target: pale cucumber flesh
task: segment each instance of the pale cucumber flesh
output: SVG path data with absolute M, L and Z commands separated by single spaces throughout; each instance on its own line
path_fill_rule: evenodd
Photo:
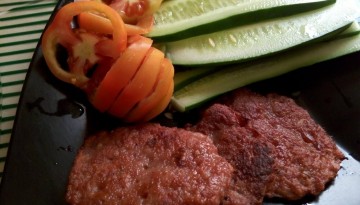
M 158 11 L 154 15 L 154 26 L 152 31 L 147 35 L 157 41 L 173 41 L 225 29 L 236 26 L 248 24 L 274 18 L 287 16 L 323 7 L 332 4 L 336 0 L 254 0 L 250 1 L 238 0 L 174 0 L 163 3 Z
M 175 87 L 175 91 L 179 90 L 180 89 L 188 84 L 217 70 L 222 69 L 218 67 L 209 67 L 205 66 L 203 67 L 199 67 L 192 69 L 187 69 L 183 70 L 184 68 L 181 69 L 177 68 L 177 70 L 181 70 L 176 73 L 175 74 L 174 79 Z M 332 40 L 348 37 L 355 35 L 360 34 L 360 26 L 358 22 L 354 21 L 354 22 L 342 32 L 331 39 Z
M 259 60 L 258 61 L 245 63 L 223 69 L 191 83 L 174 93 L 172 100 L 172 104 L 174 108 L 181 112 L 186 111 L 198 106 L 207 101 L 215 97 L 240 87 L 248 85 L 255 82 L 275 77 L 294 70 L 300 68 L 355 52 L 360 51 L 360 35 L 353 35 L 353 36 L 341 38 L 326 42 L 320 42 L 293 50 L 293 51 L 279 54 Z
M 350 23 L 360 15 L 359 4 L 356 0 L 341 0 L 332 5 L 313 11 L 269 21 L 262 22 L 213 33 L 190 38 L 174 42 L 163 43 L 167 57 L 172 60 L 173 64 L 194 66 L 208 64 L 217 64 L 232 63 L 244 61 L 275 53 L 289 48 L 297 46 L 314 39 L 319 38 Z

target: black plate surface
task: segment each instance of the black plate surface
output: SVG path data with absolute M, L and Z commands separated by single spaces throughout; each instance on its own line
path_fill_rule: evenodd
M 111 128 L 120 122 L 113 119 L 99 114 L 88 103 L 85 95 L 78 90 L 55 79 L 48 70 L 42 55 L 41 49 L 38 48 L 31 63 L 20 101 L 0 190 L 0 204 L 4 205 L 11 204 L 35 204 L 39 205 L 60 204 L 65 204 L 64 198 L 68 175 L 78 148 L 82 145 L 84 138 L 100 130 Z M 339 204 L 356 205 L 360 204 L 360 71 L 360 52 L 298 70 L 276 78 L 251 85 L 251 89 L 261 92 L 276 92 L 293 97 L 299 104 L 307 109 L 311 114 L 333 137 L 348 158 L 342 163 L 342 167 L 337 177 L 319 197 L 310 197 L 294 202 L 287 202 L 279 200 L 266 200 L 265 204 L 308 204 L 335 205 Z M 66 1 L 60 1 L 58 7 L 59 9 Z

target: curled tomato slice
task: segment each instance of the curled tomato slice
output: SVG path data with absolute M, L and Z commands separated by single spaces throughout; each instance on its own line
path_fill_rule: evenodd
M 134 77 L 119 95 L 110 108 L 109 111 L 110 114 L 120 118 L 122 118 L 141 100 L 153 92 L 153 88 L 156 83 L 158 75 L 160 71 L 161 63 L 164 58 L 164 54 L 160 51 L 152 47 L 149 50 L 144 60 L 143 64 L 142 64 Z
M 152 44 L 152 40 L 148 38 L 137 36 L 135 41 L 131 44 L 129 46 L 115 62 L 107 73 L 94 94 L 92 98 L 92 103 L 99 111 L 104 112 L 108 110 L 120 92 L 130 81 L 134 76 L 140 66 Z
M 158 81 L 155 87 L 153 92 L 147 97 L 140 101 L 127 115 L 124 119 L 128 122 L 142 121 L 146 121 L 156 116 L 162 112 L 170 101 L 170 98 L 172 95 L 174 87 L 174 80 L 173 82 L 174 70 L 173 66 L 168 59 L 164 59 L 161 65 L 161 69 L 160 73 L 158 77 Z M 171 94 L 169 97 L 169 92 Z
M 116 58 L 127 47 L 127 35 L 124 23 L 118 13 L 108 6 L 102 3 L 96 2 L 74 2 L 66 5 L 59 10 L 43 35 L 41 44 L 44 58 L 51 72 L 59 79 L 63 81 L 74 85 L 81 88 L 85 88 L 89 79 L 87 75 L 88 71 L 105 57 L 109 57 Z M 90 12 L 88 11 L 101 13 L 103 15 L 111 22 L 112 26 L 119 29 L 113 29 L 111 39 L 105 36 L 101 36 L 91 33 L 84 33 L 83 31 L 70 27 L 74 17 L 83 12 Z M 56 56 L 58 44 L 65 47 L 68 52 L 68 62 L 69 68 L 63 68 L 58 61 Z M 109 53 L 103 53 L 106 44 L 107 49 L 104 51 L 112 51 Z
M 170 86 L 168 88 L 167 94 L 163 97 L 157 106 L 155 107 L 140 120 L 144 122 L 147 121 L 148 121 L 159 115 L 159 114 L 165 110 L 169 103 L 173 94 L 174 86 L 174 82 L 172 81 Z

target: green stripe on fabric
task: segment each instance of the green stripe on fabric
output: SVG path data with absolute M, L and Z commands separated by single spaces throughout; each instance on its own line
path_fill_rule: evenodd
M 4 47 L 18 45 L 22 44 L 31 43 L 37 42 L 40 40 L 38 39 L 28 39 L 30 40 L 25 40 L 12 42 L 4 43 L 1 44 L 0 47 Z
M 21 92 L 15 92 L 11 93 L 3 93 L 2 97 L 5 98 L 17 96 L 20 96 L 21 94 Z
M 16 70 L 12 71 L 4 72 L 1 73 L 1 76 L 6 76 L 18 74 L 26 73 L 28 70 L 29 69 L 22 69 L 20 70 Z
M 0 148 L 5 148 L 9 147 L 9 143 L 3 143 L 5 144 L 0 144 Z M 11 129 L 10 132 L 11 134 Z
M 17 108 L 18 104 L 9 104 L 7 105 L 2 105 L 2 110 L 13 109 L 13 108 Z
M 15 61 L 2 62 L 1 61 L 0 66 L 10 65 L 23 63 L 30 62 L 31 62 L 31 59 L 24 59 Z
M 6 161 L 6 157 L 0 157 L 0 162 L 5 162 Z
M 43 24 L 45 24 L 49 21 L 47 20 L 41 20 L 43 21 L 38 21 L 26 23 L 16 24 L 5 26 L 0 27 L 0 30 L 4 30 L 7 29 L 20 27 L 25 26 L 29 26 Z
M 12 129 L 3 129 L 5 130 L 0 130 L 0 135 L 11 134 L 12 133 Z M 2 148 L 4 147 L 1 147 L 1 143 L 0 146 L 0 148 Z
M 24 35 L 33 34 L 42 33 L 43 31 L 43 29 L 38 30 L 40 29 L 36 30 L 35 30 L 20 32 L 13 33 L 2 35 L 0 35 L 0 39 L 2 38 L 6 38 L 19 36 Z
M 55 0 L 54 2 L 52 2 L 41 4 L 35 4 L 24 6 L 17 7 L 13 9 L 10 10 L 12 11 L 16 11 L 27 10 L 39 8 L 44 7 L 54 7 L 56 4 Z
M 4 117 L 0 118 L 2 119 L 2 122 L 8 121 L 12 121 L 15 120 L 15 116 L 10 116 L 12 117 Z
M 27 3 L 31 2 L 29 1 L 19 1 L 21 2 L 16 2 L 4 3 L 0 3 L 0 7 L 13 6 L 21 5 Z
M 39 16 L 45 15 L 49 15 L 53 12 L 52 11 L 48 11 L 46 12 L 39 12 L 30 14 L 15 16 L 10 17 L 0 18 L 1 21 L 16 20 L 16 19 L 29 18 Z
M 2 84 L 3 87 L 11 86 L 16 85 L 23 84 L 24 82 L 24 80 L 17 80 L 19 81 L 14 81 L 3 83 Z
M 19 50 L 8 52 L 0 53 L 0 57 L 5 56 L 20 54 L 27 53 L 32 53 L 34 52 L 36 48 L 28 48 L 30 49 Z

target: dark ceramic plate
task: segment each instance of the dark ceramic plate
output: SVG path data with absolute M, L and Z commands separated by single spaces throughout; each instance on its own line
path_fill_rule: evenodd
M 31 63 L 20 101 L 0 190 L 0 204 L 31 204 L 42 205 L 65 204 L 64 198 L 68 175 L 77 151 L 82 144 L 85 137 L 95 132 L 115 126 L 118 122 L 111 118 L 101 115 L 90 107 L 83 94 L 78 90 L 55 79 L 48 70 L 43 58 L 41 50 L 38 48 Z M 298 103 L 306 108 L 311 114 L 334 138 L 347 157 L 337 177 L 319 197 L 307 197 L 302 200 L 294 202 L 289 202 L 278 200 L 266 200 L 263 204 L 311 204 L 332 205 L 339 204 L 356 205 L 360 204 L 360 62 L 360 52 L 305 68 L 290 73 L 283 76 L 251 85 L 251 89 L 261 92 L 276 92 L 294 97 Z M 57 8 L 61 7 L 66 1 L 60 1 Z

